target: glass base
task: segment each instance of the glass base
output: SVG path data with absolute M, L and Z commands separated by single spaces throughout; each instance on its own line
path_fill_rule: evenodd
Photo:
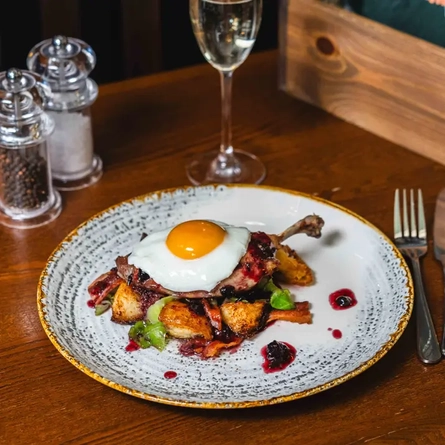
M 0 211 L 0 224 L 1 224 L 10 228 L 21 229 L 28 229 L 38 227 L 49 223 L 54 220 L 60 215 L 62 207 L 61 196 L 57 191 L 54 191 L 52 201 L 49 206 L 44 213 L 27 218 L 23 216 L 20 218 L 12 218 Z
M 196 155 L 186 167 L 187 175 L 192 184 L 197 185 L 220 183 L 233 183 L 260 184 L 266 177 L 266 169 L 262 162 L 253 154 L 239 150 L 234 150 L 234 159 L 221 155 L 220 151 L 215 151 Z
M 53 186 L 59 190 L 68 191 L 82 189 L 90 186 L 99 181 L 102 176 L 103 172 L 103 166 L 102 161 L 100 157 L 94 154 L 92 168 L 88 173 L 88 174 L 80 178 L 72 179 L 65 179 L 57 178 L 53 173 Z

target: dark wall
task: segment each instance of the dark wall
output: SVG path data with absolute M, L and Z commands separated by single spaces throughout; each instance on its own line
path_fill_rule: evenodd
M 83 39 L 91 45 L 97 54 L 98 62 L 92 76 L 99 84 L 124 79 L 120 13 L 121 0 L 80 0 L 80 21 L 79 32 L 74 36 Z M 41 12 L 39 8 L 40 0 L 28 0 L 2 3 L 2 24 L 0 28 L 0 70 L 3 71 L 13 66 L 25 69 L 25 62 L 28 51 L 37 43 L 43 39 L 42 34 Z M 161 0 L 162 71 L 205 62 L 194 39 L 189 18 L 187 0 Z M 277 47 L 277 18 L 278 0 L 264 0 L 264 9 L 262 23 L 254 51 L 260 51 Z
M 194 37 L 189 19 L 188 10 L 188 0 L 162 0 L 162 16 L 163 62 L 165 69 L 170 69 L 203 62 L 203 57 L 199 49 Z M 277 47 L 277 24 L 278 16 L 277 9 L 278 0 L 264 0 L 263 19 L 255 46 L 253 51 L 260 51 Z M 170 32 L 175 28 L 175 33 Z

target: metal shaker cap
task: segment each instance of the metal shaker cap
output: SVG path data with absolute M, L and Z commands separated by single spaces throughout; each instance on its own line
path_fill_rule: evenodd
M 41 77 L 34 73 L 14 68 L 12 68 L 4 72 L 0 73 L 0 146 L 11 148 L 18 148 L 43 142 L 54 131 L 54 125 L 53 121 L 44 111 L 46 102 L 51 95 L 50 89 L 42 81 Z
M 41 75 L 43 79 L 49 86 L 53 94 L 47 105 L 47 109 L 59 111 L 76 109 L 88 106 L 94 102 L 97 97 L 98 91 L 97 84 L 88 77 L 96 63 L 96 55 L 92 48 L 82 40 L 57 34 L 51 39 L 44 40 L 32 48 L 27 57 L 27 65 L 28 69 Z

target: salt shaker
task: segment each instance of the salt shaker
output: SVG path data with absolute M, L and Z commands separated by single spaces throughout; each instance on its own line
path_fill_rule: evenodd
M 91 116 L 90 107 L 96 99 L 98 94 L 98 85 L 88 77 L 95 66 L 96 58 L 94 51 L 89 45 L 78 39 L 59 35 L 41 42 L 28 53 L 27 65 L 30 70 L 41 75 L 50 88 L 52 94 L 46 105 L 46 110 L 55 122 L 55 130 L 48 142 L 53 180 L 55 187 L 61 190 L 73 190 L 83 188 L 91 185 L 98 181 L 102 175 L 102 162 L 99 156 L 94 154 Z
M 40 76 L 30 72 L 12 68 L 7 71 L 0 73 L 0 223 L 13 228 L 31 228 L 45 224 L 53 220 L 61 213 L 61 199 L 59 193 L 53 190 L 48 154 L 47 141 L 54 129 L 54 122 L 44 110 L 44 103 L 50 92 L 42 82 Z

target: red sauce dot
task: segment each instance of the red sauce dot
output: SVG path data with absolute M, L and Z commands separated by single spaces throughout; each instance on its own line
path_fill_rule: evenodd
M 336 329 L 335 328 L 332 332 L 332 334 L 335 339 L 339 339 L 342 338 L 342 332 L 340 330 Z
M 335 310 L 343 310 L 351 308 L 357 304 L 357 300 L 355 295 L 353 291 L 349 289 L 344 288 L 339 290 L 338 290 L 329 295 L 329 300 L 331 307 Z
M 164 378 L 168 379 L 172 379 L 177 377 L 177 373 L 173 371 L 168 371 L 164 373 Z
M 328 328 L 328 331 L 332 331 L 332 328 Z
M 94 300 L 91 299 L 87 301 L 87 303 L 88 307 L 93 308 L 95 307 L 95 303 Z
M 132 352 L 136 351 L 140 349 L 140 347 L 134 340 L 130 340 L 128 345 L 126 346 L 125 350 L 128 352 Z

